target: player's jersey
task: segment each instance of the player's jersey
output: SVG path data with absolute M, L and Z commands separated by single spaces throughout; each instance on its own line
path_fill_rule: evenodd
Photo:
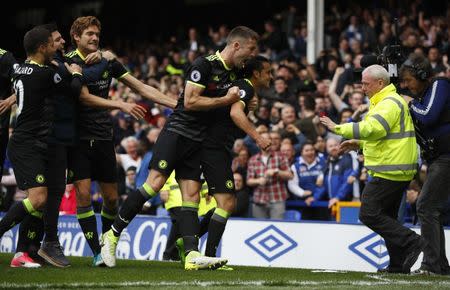
M 230 115 L 231 105 L 224 107 L 218 108 L 212 111 L 210 122 L 207 132 L 207 136 L 205 142 L 205 146 L 223 147 L 224 145 L 226 149 L 231 150 L 236 139 L 245 137 L 245 133 L 235 125 Z M 252 83 L 247 79 L 239 79 L 231 85 L 239 87 L 240 101 L 245 104 L 244 113 L 248 114 L 248 104 L 253 97 L 255 93 Z
M 0 48 L 0 99 L 3 100 L 10 96 L 11 94 L 11 82 L 14 66 L 18 66 L 17 62 L 11 52 L 9 52 Z
M 11 81 L 14 67 L 18 65 L 12 53 L 7 51 L 0 48 L 0 100 L 4 100 L 10 96 L 12 92 L 12 83 Z M 9 119 L 10 113 L 0 115 L 0 128 L 6 128 L 9 124 Z
M 11 138 L 18 142 L 32 140 L 36 141 L 36 145 L 41 147 L 46 148 L 46 143 L 52 119 L 52 104 L 51 100 L 56 90 L 60 85 L 62 79 L 60 75 L 52 68 L 48 66 L 39 64 L 32 61 L 28 61 L 16 67 L 13 74 L 13 85 L 17 99 L 17 122 L 13 134 Z
M 232 83 L 236 78 L 236 71 L 227 67 L 218 50 L 216 53 L 205 57 L 201 57 L 197 58 L 188 70 L 186 77 L 186 82 L 200 87 L 204 89 L 200 95 L 213 98 L 225 96 Z M 169 119 L 166 126 L 167 130 L 172 131 L 195 141 L 204 141 L 209 120 L 210 112 L 193 111 L 189 111 L 184 108 L 184 91 L 179 98 L 176 108 Z
M 49 143 L 53 143 L 70 145 L 74 145 L 77 141 L 76 124 L 77 106 L 81 88 L 81 78 L 77 88 L 78 89 L 71 88 L 72 82 L 71 83 L 72 76 L 66 68 L 64 64 L 65 59 L 61 52 L 57 51 L 54 57 L 54 61 L 58 63 L 58 66 L 52 66 L 61 77 L 62 79 L 61 84 L 55 92 L 55 97 L 52 99 L 54 110 L 52 126 L 48 140 Z
M 88 140 L 92 139 L 97 140 L 112 140 L 113 128 L 109 110 L 85 106 L 80 103 L 79 110 L 79 132 L 81 140 Z M 111 80 L 114 78 L 119 79 L 129 73 L 124 66 L 118 61 L 114 60 L 106 67 L 99 77 L 83 77 L 83 82 L 88 88 L 90 94 L 107 99 L 108 99 Z M 78 49 L 66 54 L 69 63 L 75 63 L 79 65 L 83 68 L 87 66 L 85 63 L 84 58 Z

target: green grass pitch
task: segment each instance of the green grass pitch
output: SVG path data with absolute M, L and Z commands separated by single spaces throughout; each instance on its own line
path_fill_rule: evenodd
M 194 288 L 209 289 L 351 289 L 369 288 L 374 289 L 450 289 L 450 276 L 415 277 L 404 275 L 379 275 L 372 273 L 337 271 L 338 272 L 317 271 L 306 269 L 272 268 L 235 266 L 233 271 L 184 271 L 179 263 L 173 262 L 140 261 L 132 260 L 118 260 L 116 268 L 95 268 L 91 266 L 91 258 L 70 257 L 72 266 L 65 269 L 60 269 L 48 266 L 37 269 L 9 268 L 9 264 L 13 254 L 0 254 L 0 289 L 147 289 L 151 288 L 164 289 L 190 289 Z

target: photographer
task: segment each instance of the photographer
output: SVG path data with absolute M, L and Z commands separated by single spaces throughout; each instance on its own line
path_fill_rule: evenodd
M 445 237 L 443 227 L 444 218 L 450 187 L 450 81 L 446 78 L 438 78 L 432 79 L 432 68 L 427 59 L 420 55 L 412 54 L 402 66 L 400 71 L 403 81 L 415 98 L 404 97 L 409 104 L 411 114 L 415 123 L 417 140 L 421 146 L 422 156 L 428 164 L 428 174 L 417 201 L 417 213 L 421 226 L 421 234 L 427 244 L 424 250 L 424 257 L 420 268 L 412 274 L 426 275 L 435 274 L 450 274 L 450 269 L 445 250 Z
M 414 128 L 406 103 L 396 91 L 396 87 L 390 83 L 389 73 L 381 65 L 371 65 L 364 70 L 362 74 L 363 91 L 369 97 L 370 103 L 369 111 L 361 122 L 337 125 L 327 117 L 322 117 L 321 122 L 331 131 L 346 138 L 353 138 L 358 140 L 347 140 L 342 143 L 340 150 L 345 151 L 363 149 L 365 159 L 364 164 L 373 178 L 365 185 L 361 198 L 361 205 L 359 217 L 364 224 L 384 238 L 390 258 L 389 266 L 385 269 L 380 269 L 380 272 L 395 273 L 409 273 L 411 267 L 416 261 L 424 246 L 423 239 L 413 231 L 403 226 L 397 221 L 398 211 L 403 194 L 416 172 L 417 162 L 417 147 L 414 135 Z

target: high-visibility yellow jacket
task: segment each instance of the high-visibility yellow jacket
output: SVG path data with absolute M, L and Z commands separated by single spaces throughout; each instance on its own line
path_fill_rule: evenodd
M 390 84 L 374 95 L 370 100 L 370 105 L 369 110 L 362 122 L 337 125 L 335 132 L 345 138 L 361 140 L 361 147 L 363 150 L 365 166 L 368 170 L 370 175 L 396 181 L 407 181 L 412 180 L 416 172 L 418 155 L 413 122 L 407 105 L 403 98 L 397 94 L 395 86 Z
M 165 205 L 166 210 L 175 207 L 182 207 L 182 197 L 180 189 L 178 184 L 175 178 L 175 174 L 173 171 L 167 180 L 161 191 L 169 191 L 169 197 Z M 208 198 L 208 187 L 205 181 L 202 186 L 200 193 L 200 197 L 199 210 L 198 215 L 202 216 L 212 209 L 217 206 L 216 200 L 212 196 Z

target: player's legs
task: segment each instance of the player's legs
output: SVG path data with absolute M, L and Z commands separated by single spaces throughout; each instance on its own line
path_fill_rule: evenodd
M 70 262 L 65 256 L 58 239 L 58 231 L 57 226 L 59 215 L 59 208 L 63 194 L 64 194 L 66 182 L 66 175 L 68 152 L 68 147 L 64 145 L 54 144 L 49 146 L 49 151 L 52 156 L 49 156 L 47 173 L 48 193 L 47 203 L 45 208 L 43 217 L 45 234 L 45 238 L 40 249 L 39 249 L 38 254 L 48 262 L 53 265 L 59 267 L 65 267 L 70 266 Z
M 228 218 L 235 209 L 236 201 L 234 189 L 234 181 L 233 174 L 231 170 L 231 165 L 232 159 L 230 153 L 223 147 L 208 147 L 204 146 L 202 154 L 202 168 L 208 185 L 208 189 L 209 194 L 213 195 L 217 202 L 217 206 L 211 218 L 208 229 L 208 237 L 205 254 L 206 256 L 216 257 L 216 250 L 222 237 Z
M 103 200 L 102 208 L 101 212 L 102 228 L 102 232 L 103 234 L 109 230 L 117 215 L 118 207 L 118 196 L 117 183 L 113 183 L 99 182 L 100 187 Z

